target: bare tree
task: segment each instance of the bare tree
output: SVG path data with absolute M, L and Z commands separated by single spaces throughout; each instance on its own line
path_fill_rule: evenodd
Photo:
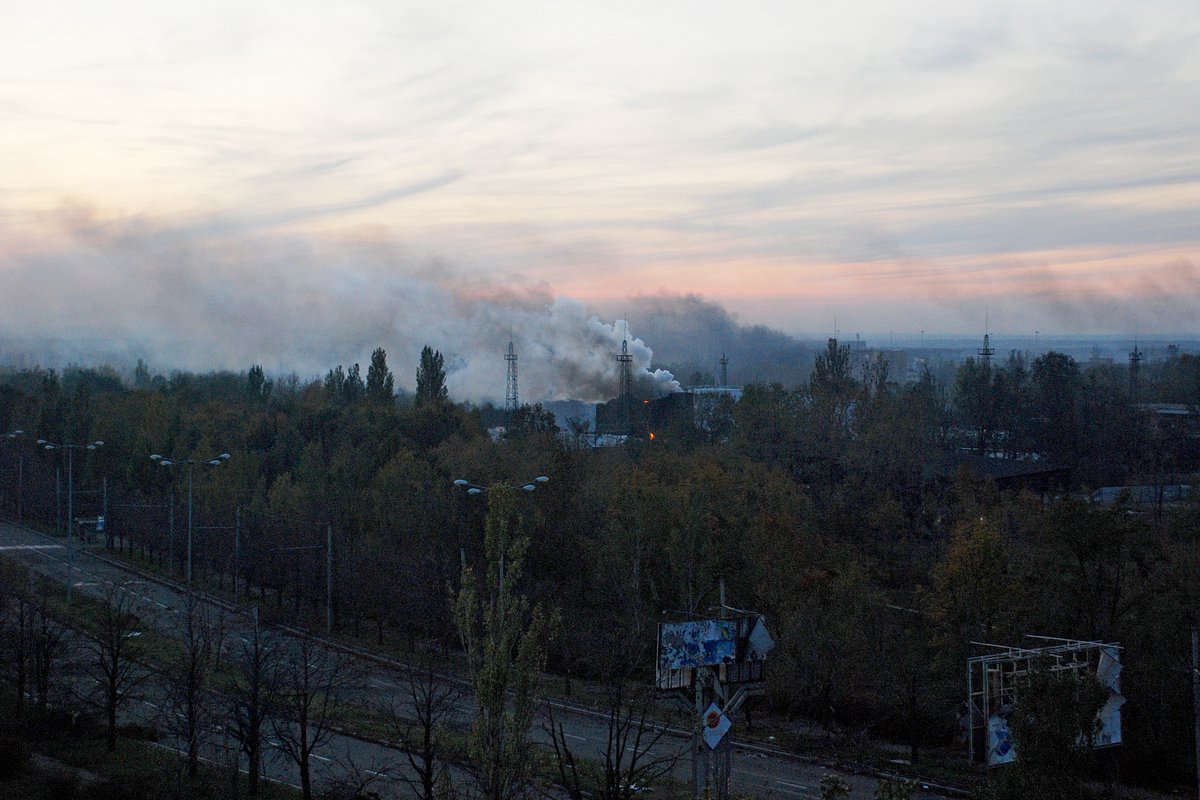
M 43 714 L 47 710 L 52 681 L 63 653 L 66 632 L 63 627 L 53 622 L 49 606 L 49 589 L 44 583 L 41 590 L 34 597 L 31 611 L 30 626 L 30 663 L 32 667 L 32 684 L 38 710 Z
M 450 785 L 448 765 L 443 761 L 444 731 L 452 714 L 465 693 L 463 687 L 440 676 L 426 659 L 419 664 L 410 665 L 401 699 L 394 698 L 390 710 L 390 716 L 393 729 L 405 742 L 404 751 L 414 776 L 404 774 L 400 777 L 420 800 L 433 800 L 447 795 Z
M 235 675 L 234 684 L 229 694 L 232 703 L 229 732 L 246 754 L 248 762 L 248 795 L 258 796 L 262 763 L 263 727 L 270 713 L 272 676 L 278 665 L 279 651 L 277 641 L 263 632 L 260 627 L 257 606 L 253 614 L 253 626 L 247 637 L 241 637 L 232 659 Z
M 116 584 L 108 584 L 105 601 L 100 611 L 90 648 L 91 660 L 85 667 L 86 672 L 99 683 L 107 726 L 107 750 L 116 750 L 116 732 L 118 712 L 133 690 L 146 679 L 147 673 L 135 660 L 135 640 L 140 634 L 140 624 L 132 594 Z
M 188 777 L 194 778 L 197 774 L 202 737 L 211 729 L 213 707 L 209 684 L 215 664 L 215 656 L 221 636 L 221 624 L 198 603 L 194 593 L 188 592 L 179 620 L 182 648 L 171 660 L 167 670 L 169 723 L 186 743 Z
M 598 765 L 597 785 L 591 786 L 588 773 L 597 769 L 578 757 L 571 748 L 562 724 L 555 716 L 553 703 L 547 703 L 544 728 L 550 736 L 560 784 L 573 800 L 589 797 L 601 800 L 630 800 L 643 788 L 672 772 L 683 751 L 674 741 L 663 741 L 667 734 L 667 724 L 652 719 L 653 699 L 650 693 L 640 688 L 631 689 L 620 675 L 606 687 L 606 735 L 603 759 Z
M 333 713 L 347 697 L 351 673 L 351 664 L 346 656 L 329 651 L 308 639 L 300 639 L 291 647 L 273 677 L 272 693 L 279 700 L 271 721 L 274 733 L 280 742 L 280 750 L 295 762 L 300 772 L 302 793 L 305 800 L 312 800 L 311 762 L 314 751 L 326 743 L 332 734 Z
M 23 714 L 30 681 L 30 672 L 34 634 L 35 606 L 31 578 L 29 590 L 8 579 L 8 573 L 0 573 L 0 638 L 7 653 L 15 691 L 16 706 L 18 715 Z

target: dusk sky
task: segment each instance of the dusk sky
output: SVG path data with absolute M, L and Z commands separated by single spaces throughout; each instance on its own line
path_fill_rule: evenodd
M 987 313 L 992 330 L 1125 334 L 1195 332 L 1200 302 L 1200 15 L 1195 1 L 1103 2 L 547 2 L 21 2 L 0 3 L 0 312 L 34 330 L 84 302 L 103 305 L 111 322 L 99 335 L 135 337 L 142 312 L 150 325 L 171 325 L 180 293 L 219 294 L 236 306 L 241 292 L 271 293 L 276 275 L 294 271 L 281 303 L 336 285 L 336 297 L 351 302 L 384 273 L 452 298 L 511 297 L 529 305 L 570 297 L 615 316 L 626 296 L 692 292 L 726 306 L 744 323 L 764 323 L 790 333 L 860 331 L 975 331 Z

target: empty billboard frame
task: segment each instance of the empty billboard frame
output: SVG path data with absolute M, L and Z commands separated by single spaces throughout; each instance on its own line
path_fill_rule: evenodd
M 967 714 L 964 722 L 970 760 L 986 763 L 989 767 L 1010 763 L 1018 757 L 1008 725 L 1008 719 L 1017 701 L 1020 685 L 1035 664 L 1046 664 L 1050 670 L 1061 674 L 1092 675 L 1106 687 L 1109 694 L 1097 717 L 1096 747 L 1111 747 L 1121 743 L 1121 708 L 1125 698 L 1120 694 L 1121 648 L 1119 644 L 1038 636 L 1028 636 L 1047 645 L 1029 648 L 973 643 L 978 646 L 991 648 L 995 651 L 968 659 L 967 684 Z

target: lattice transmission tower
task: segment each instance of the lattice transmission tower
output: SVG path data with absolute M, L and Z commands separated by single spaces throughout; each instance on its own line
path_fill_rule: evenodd
M 506 393 L 505 408 L 510 417 L 516 412 L 519 404 L 518 385 L 518 356 L 515 352 L 513 343 L 510 336 L 507 352 L 504 358 L 507 364 Z
M 627 338 L 622 340 L 621 351 L 616 357 L 619 369 L 619 383 L 618 402 L 621 428 L 626 432 L 631 428 L 633 400 L 632 393 L 632 367 L 633 357 L 628 350 L 628 343 Z

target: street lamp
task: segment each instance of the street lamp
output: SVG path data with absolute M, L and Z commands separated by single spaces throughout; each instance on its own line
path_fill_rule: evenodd
M 74 527 L 73 510 L 73 451 L 78 450 L 95 450 L 104 445 L 104 441 L 98 440 L 88 444 L 57 444 L 38 438 L 35 443 L 48 451 L 57 450 L 65 450 L 67 454 L 68 491 L 67 538 L 68 559 L 67 574 L 67 594 L 68 604 L 73 600 L 73 556 L 72 531 Z
M 188 471 L 188 523 L 186 573 L 186 582 L 190 590 L 192 579 L 193 531 L 193 471 L 195 465 L 204 465 L 217 466 L 232 457 L 227 451 L 217 456 L 209 459 L 173 459 L 157 454 L 151 454 L 150 459 L 166 467 L 187 465 Z
M 464 479 L 458 479 L 452 482 L 455 486 L 466 487 L 467 493 L 473 495 L 479 495 L 487 492 L 493 487 L 478 485 Z M 550 481 L 547 476 L 541 475 L 519 486 L 522 491 L 531 492 L 537 488 L 537 484 L 542 484 Z
M 498 558 L 499 593 L 497 601 L 499 605 L 501 617 L 503 616 L 505 603 L 504 599 L 506 545 L 500 544 Z M 477 496 L 487 493 L 494 488 L 507 485 L 503 483 L 490 486 L 478 485 L 461 478 L 452 482 L 456 486 L 465 488 L 468 494 Z M 548 482 L 549 478 L 544 475 L 540 475 L 527 482 L 517 485 L 521 490 L 527 493 L 531 493 L 536 490 L 537 486 Z M 466 568 L 466 561 L 465 548 L 460 545 L 460 559 L 464 569 Z

